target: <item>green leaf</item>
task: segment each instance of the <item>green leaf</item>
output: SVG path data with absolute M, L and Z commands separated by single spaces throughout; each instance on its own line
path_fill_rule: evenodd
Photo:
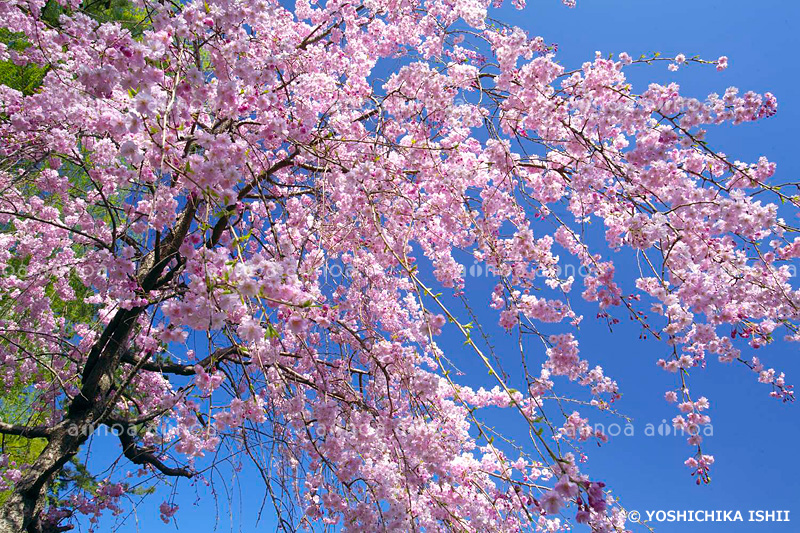
M 279 335 L 278 331 L 271 324 L 267 323 L 265 338 L 269 339 L 270 338 L 277 338 Z

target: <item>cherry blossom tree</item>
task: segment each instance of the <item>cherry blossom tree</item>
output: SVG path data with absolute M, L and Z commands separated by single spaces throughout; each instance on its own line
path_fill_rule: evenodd
M 39 69 L 42 84 L 26 93 L 0 84 L 0 297 L 0 357 L 6 386 L 24 384 L 34 416 L 4 414 L 0 435 L 46 443 L 28 465 L 13 464 L 0 455 L 0 479 L 8 495 L 0 515 L 0 532 L 64 531 L 81 514 L 117 513 L 132 483 L 108 478 L 56 502 L 47 498 L 53 482 L 94 433 L 113 428 L 131 477 L 198 480 L 225 456 L 260 473 L 282 530 L 339 528 L 344 531 L 557 531 L 582 522 L 598 532 L 626 531 L 627 514 L 605 483 L 584 473 L 581 443 L 609 441 L 591 422 L 620 395 L 616 381 L 580 350 L 582 311 L 608 323 L 630 317 L 670 355 L 656 362 L 675 377 L 674 389 L 658 393 L 677 405 L 674 426 L 688 431 L 687 465 L 698 483 L 707 482 L 713 460 L 701 443 L 710 400 L 689 393 L 689 376 L 699 367 L 736 363 L 765 386 L 765 393 L 787 402 L 794 397 L 783 375 L 751 355 L 760 345 L 800 341 L 800 291 L 791 282 L 800 249 L 791 221 L 800 205 L 796 185 L 774 181 L 775 163 L 734 161 L 707 144 L 704 127 L 765 119 L 777 112 L 775 97 L 730 89 L 701 99 L 682 95 L 677 85 L 651 85 L 639 93 L 626 80 L 626 70 L 659 64 L 677 68 L 726 68 L 728 59 L 598 56 L 573 71 L 563 67 L 545 40 L 488 18 L 489 0 L 329 0 L 323 3 L 296 0 L 293 11 L 273 0 L 136 1 L 124 23 L 99 20 L 76 0 L 3 0 L 0 23 L 17 41 L 0 46 L 0 60 Z M 493 272 L 496 285 L 488 302 L 469 297 L 465 266 L 474 263 Z M 450 355 L 457 350 L 485 366 L 484 387 L 466 386 Z M 499 407 L 528 429 L 528 442 L 506 440 L 490 416 Z M 491 339 L 471 309 L 486 305 L 510 336 Z M 615 277 L 615 264 L 637 257 L 637 275 Z M 165 522 L 180 510 L 171 500 L 159 506 Z M 568 262 L 580 265 L 585 277 L 563 275 Z M 75 301 L 91 312 L 71 313 Z

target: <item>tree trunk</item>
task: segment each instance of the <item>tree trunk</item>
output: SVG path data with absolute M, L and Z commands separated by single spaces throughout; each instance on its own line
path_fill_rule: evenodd
M 0 511 L 0 533 L 43 533 L 55 530 L 42 524 L 40 514 L 44 507 L 48 490 L 56 476 L 66 463 L 76 455 L 82 445 L 88 438 L 92 430 L 91 424 L 73 422 L 68 425 L 57 427 L 49 438 L 48 444 L 33 464 L 24 472 L 24 476 L 17 484 Z M 85 417 L 90 418 L 90 413 L 86 413 Z
M 126 345 L 140 315 L 147 310 L 146 306 L 118 310 L 88 354 L 81 377 L 82 386 L 79 394 L 71 399 L 64 420 L 53 428 L 48 435 L 48 444 L 17 484 L 0 512 L 0 533 L 52 533 L 63 529 L 48 527 L 42 523 L 40 515 L 45 506 L 48 490 L 59 471 L 79 452 L 81 446 L 109 413 L 107 409 L 114 400 L 114 373 L 121 364 Z M 145 295 L 158 285 L 159 278 L 167 265 L 175 256 L 189 229 L 198 204 L 196 200 L 192 198 L 175 224 L 174 233 L 164 241 L 155 245 L 156 250 L 143 260 L 140 269 L 141 290 Z

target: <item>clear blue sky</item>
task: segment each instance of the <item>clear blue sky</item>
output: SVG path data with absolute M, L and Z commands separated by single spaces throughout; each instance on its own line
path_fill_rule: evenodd
M 656 341 L 638 341 L 638 331 L 624 319 L 611 335 L 605 326 L 596 322 L 586 311 L 581 337 L 583 356 L 604 366 L 607 374 L 617 380 L 624 395 L 615 407 L 635 419 L 635 437 L 617 437 L 604 447 L 586 446 L 590 459 L 589 473 L 611 486 L 627 509 L 637 511 L 683 509 L 742 511 L 745 516 L 749 510 L 790 510 L 790 523 L 655 523 L 655 532 L 794 533 L 800 531 L 800 462 L 796 456 L 800 439 L 800 405 L 783 404 L 768 397 L 769 387 L 757 383 L 754 375 L 741 366 L 728 366 L 709 360 L 709 370 L 694 372 L 691 387 L 693 394 L 711 398 L 714 435 L 706 440 L 705 449 L 716 458 L 711 486 L 696 486 L 682 462 L 692 451 L 681 437 L 644 436 L 644 427 L 675 416 L 675 408 L 663 401 L 663 391 L 673 387 L 674 376 L 655 367 L 655 360 L 667 354 L 666 347 Z M 772 91 L 779 100 L 779 114 L 768 120 L 736 127 L 712 130 L 709 141 L 736 159 L 753 162 L 762 154 L 777 162 L 779 181 L 797 180 L 799 173 L 796 124 L 800 123 L 797 58 L 800 47 L 800 3 L 793 0 L 763 0 L 759 2 L 736 0 L 578 0 L 578 7 L 570 11 L 557 0 L 529 0 L 525 12 L 503 8 L 496 18 L 512 22 L 559 45 L 559 61 L 571 68 L 593 58 L 596 49 L 606 54 L 626 51 L 635 57 L 656 50 L 667 56 L 682 53 L 713 59 L 726 54 L 730 59 L 730 69 L 720 74 L 712 68 L 689 67 L 672 74 L 664 64 L 628 70 L 635 88 L 642 89 L 646 83 L 677 81 L 685 93 L 700 98 L 733 85 L 745 90 Z M 268 502 L 258 527 L 254 522 L 264 494 L 260 479 L 244 471 L 237 480 L 228 471 L 227 479 L 217 478 L 215 485 L 219 501 L 209 498 L 209 490 L 182 480 L 177 488 L 177 530 L 194 532 L 219 531 L 251 532 L 275 530 Z M 164 497 L 154 496 L 146 499 L 122 525 L 107 515 L 100 531 L 143 532 L 175 531 L 176 523 L 165 525 L 158 518 L 158 505 Z M 799 347 L 783 344 L 760 350 L 759 354 L 768 364 L 786 372 L 790 383 L 800 383 Z M 496 314 L 485 310 L 492 281 L 475 281 L 468 289 L 483 322 L 496 324 Z M 466 380 L 479 383 L 486 375 L 454 337 L 452 357 L 462 368 L 475 370 Z M 114 443 L 100 438 L 92 443 L 97 461 L 106 455 L 99 450 Z M 512 338 L 497 336 L 494 347 L 513 346 Z

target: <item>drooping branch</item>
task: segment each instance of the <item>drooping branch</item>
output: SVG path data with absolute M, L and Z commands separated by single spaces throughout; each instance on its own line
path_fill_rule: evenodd
M 129 459 L 132 463 L 139 465 L 149 465 L 153 467 L 163 474 L 172 477 L 183 477 L 190 478 L 195 475 L 192 471 L 181 467 L 170 467 L 166 465 L 155 455 L 153 450 L 140 447 L 136 443 L 134 438 L 129 431 L 133 426 L 121 423 L 121 429 L 118 433 L 120 443 L 122 444 L 124 456 Z

